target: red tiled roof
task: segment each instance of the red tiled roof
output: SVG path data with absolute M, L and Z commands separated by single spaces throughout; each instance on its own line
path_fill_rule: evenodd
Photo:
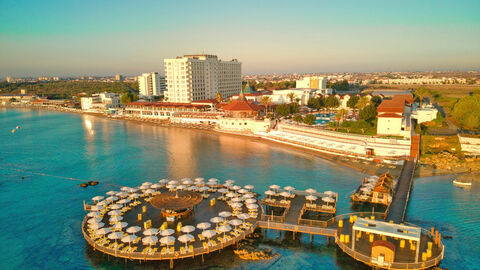
M 199 100 L 190 102 L 193 104 L 206 103 L 210 103 L 215 104 L 220 103 L 216 100 L 218 99 L 212 98 L 214 99 Z
M 378 118 L 403 118 L 403 116 L 396 113 L 379 113 L 378 116 Z
M 262 107 L 253 103 L 243 100 L 233 100 L 233 101 L 226 105 L 221 108 L 222 110 L 229 111 L 258 111 L 262 110 Z

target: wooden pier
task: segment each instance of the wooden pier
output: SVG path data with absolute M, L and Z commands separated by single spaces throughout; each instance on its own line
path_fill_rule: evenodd
M 386 218 L 388 220 L 392 220 L 396 223 L 402 223 L 405 219 L 410 194 L 413 182 L 415 170 L 416 165 L 414 160 L 406 160 L 399 177 L 396 190 Z

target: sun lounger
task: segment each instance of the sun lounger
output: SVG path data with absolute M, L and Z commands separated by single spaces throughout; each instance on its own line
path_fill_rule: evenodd
M 166 251 L 167 251 L 166 247 L 163 247 L 161 250 L 161 255 L 166 255 Z
M 198 234 L 199 241 L 200 240 L 202 241 L 205 240 L 205 238 L 202 234 Z
M 154 255 L 155 253 L 158 249 L 159 248 L 154 248 L 150 250 L 148 254 L 149 255 Z
M 134 244 L 138 243 L 140 241 L 141 237 L 136 237 L 138 238 L 134 240 L 136 241 L 131 242 Z
M 209 247 L 207 242 L 202 242 L 202 244 L 204 248 L 204 249 L 208 249 L 208 247 Z
M 188 251 L 191 253 L 193 253 L 194 249 L 193 250 L 193 245 L 189 245 Z
M 180 254 L 186 254 L 186 251 L 184 247 L 182 245 L 180 248 Z
M 132 247 L 129 251 L 129 253 L 132 253 L 136 251 L 137 249 L 136 245 L 135 247 Z
M 173 254 L 175 250 L 174 247 L 170 247 L 170 249 L 169 253 L 172 254 Z
M 129 246 L 124 247 L 122 250 L 121 248 L 121 252 L 126 253 L 124 252 L 128 252 L 128 250 L 132 247 Z
M 142 254 L 148 254 L 148 253 L 150 249 L 150 247 L 147 247 L 142 250 Z

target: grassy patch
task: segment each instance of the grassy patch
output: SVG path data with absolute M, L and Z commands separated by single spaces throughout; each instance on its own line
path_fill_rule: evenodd
M 425 157 L 447 152 L 453 154 L 457 156 L 461 156 L 461 146 L 459 140 L 457 136 L 437 136 L 425 135 L 421 137 L 421 154 Z

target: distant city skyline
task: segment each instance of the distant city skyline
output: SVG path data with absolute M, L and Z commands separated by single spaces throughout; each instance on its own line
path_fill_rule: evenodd
M 164 59 L 189 54 L 207 53 L 216 55 L 225 60 L 234 58 L 242 62 L 242 74 L 349 72 L 414 71 L 431 71 L 446 70 L 463 71 L 480 69 L 480 2 L 472 0 L 450 1 L 280 1 L 201 1 L 146 1 L 134 4 L 126 1 L 50 1 L 34 2 L 21 0 L 13 1 L 0 1 L 0 78 L 4 79 L 8 75 L 16 77 L 37 76 L 76 76 L 87 75 L 96 76 L 122 74 L 133 75 L 155 71 L 164 74 Z

